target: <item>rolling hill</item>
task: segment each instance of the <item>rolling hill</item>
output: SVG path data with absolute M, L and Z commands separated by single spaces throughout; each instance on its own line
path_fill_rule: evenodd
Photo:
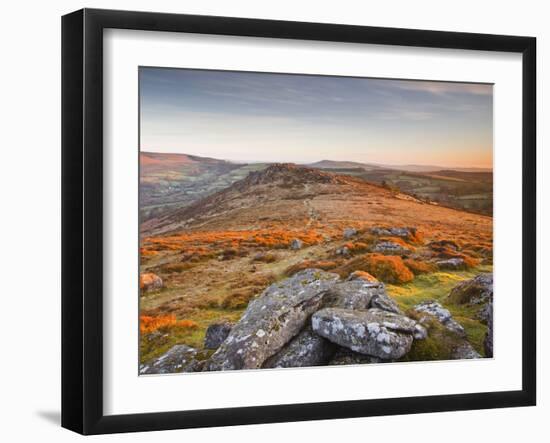
M 140 152 L 140 214 L 141 220 L 147 220 L 172 209 L 183 207 L 198 199 L 224 188 L 247 175 L 251 171 L 261 169 L 266 166 L 262 164 L 247 165 L 229 162 L 224 160 L 181 154 L 145 152 Z

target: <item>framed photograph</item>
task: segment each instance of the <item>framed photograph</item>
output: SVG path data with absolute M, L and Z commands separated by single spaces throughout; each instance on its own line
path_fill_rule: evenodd
M 62 426 L 83 434 L 93 434 L 536 405 L 536 277 L 535 38 L 218 17 L 83 9 L 62 19 L 62 270 Z

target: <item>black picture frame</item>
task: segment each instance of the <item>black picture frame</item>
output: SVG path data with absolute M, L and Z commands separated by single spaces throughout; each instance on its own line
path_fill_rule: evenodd
M 62 21 L 62 426 L 82 434 L 96 434 L 311 420 L 526 406 L 536 405 L 536 83 L 536 38 L 526 37 L 416 30 L 207 16 L 84 9 L 63 16 Z M 522 390 L 513 391 L 313 403 L 118 415 L 103 415 L 103 301 L 102 297 L 103 237 L 103 146 L 103 30 L 108 28 L 276 38 L 388 45 L 512 52 L 522 54 L 523 78 L 522 117 L 523 188 L 522 349 Z

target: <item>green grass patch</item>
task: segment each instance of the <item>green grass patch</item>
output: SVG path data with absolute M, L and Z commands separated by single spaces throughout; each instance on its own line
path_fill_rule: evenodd
M 462 281 L 472 278 L 481 273 L 492 272 L 492 265 L 484 265 L 467 271 L 451 272 L 438 272 L 416 276 L 412 282 L 401 285 L 386 285 L 388 294 L 396 301 L 402 310 L 406 312 L 423 301 L 432 300 L 438 301 L 451 312 L 453 318 L 463 326 L 468 340 L 477 352 L 484 356 L 483 340 L 487 331 L 487 326 L 483 324 L 477 319 L 477 315 L 482 306 L 460 305 L 446 302 L 446 298 L 452 288 Z M 429 333 L 429 337 L 425 340 L 416 340 L 413 344 L 411 351 L 406 357 L 406 361 L 433 360 L 443 360 L 448 359 L 453 346 L 457 344 L 457 338 L 440 325 L 434 325 Z
M 462 340 L 454 333 L 448 330 L 440 323 L 436 319 L 432 319 L 427 323 L 428 337 L 423 340 L 414 340 L 410 352 L 405 355 L 400 361 L 423 361 L 446 360 L 451 359 L 453 349 L 460 344 Z
M 140 340 L 140 363 L 143 364 L 159 357 L 166 352 L 172 347 L 179 344 L 184 344 L 197 349 L 203 349 L 204 339 L 206 330 L 210 324 L 224 321 L 235 322 L 239 320 L 244 310 L 206 309 L 199 309 L 195 314 L 187 316 L 186 318 L 195 321 L 199 326 L 195 329 L 171 328 L 163 332 L 141 335 Z

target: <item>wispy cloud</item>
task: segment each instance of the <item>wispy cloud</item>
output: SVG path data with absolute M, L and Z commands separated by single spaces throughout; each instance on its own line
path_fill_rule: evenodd
M 474 164 L 490 157 L 492 146 L 492 86 L 484 84 L 389 80 L 337 77 L 148 68 L 140 70 L 141 104 L 141 144 L 144 149 L 172 152 L 184 152 L 230 159 L 243 159 L 300 161 L 306 158 L 312 160 L 322 157 L 352 160 L 386 162 L 384 158 L 418 163 L 421 156 L 423 164 L 435 159 Z
M 490 96 L 492 93 L 493 88 L 491 84 L 466 83 L 444 82 L 420 81 L 396 81 L 394 87 L 405 90 L 427 92 L 437 95 L 454 94 L 468 94 Z

